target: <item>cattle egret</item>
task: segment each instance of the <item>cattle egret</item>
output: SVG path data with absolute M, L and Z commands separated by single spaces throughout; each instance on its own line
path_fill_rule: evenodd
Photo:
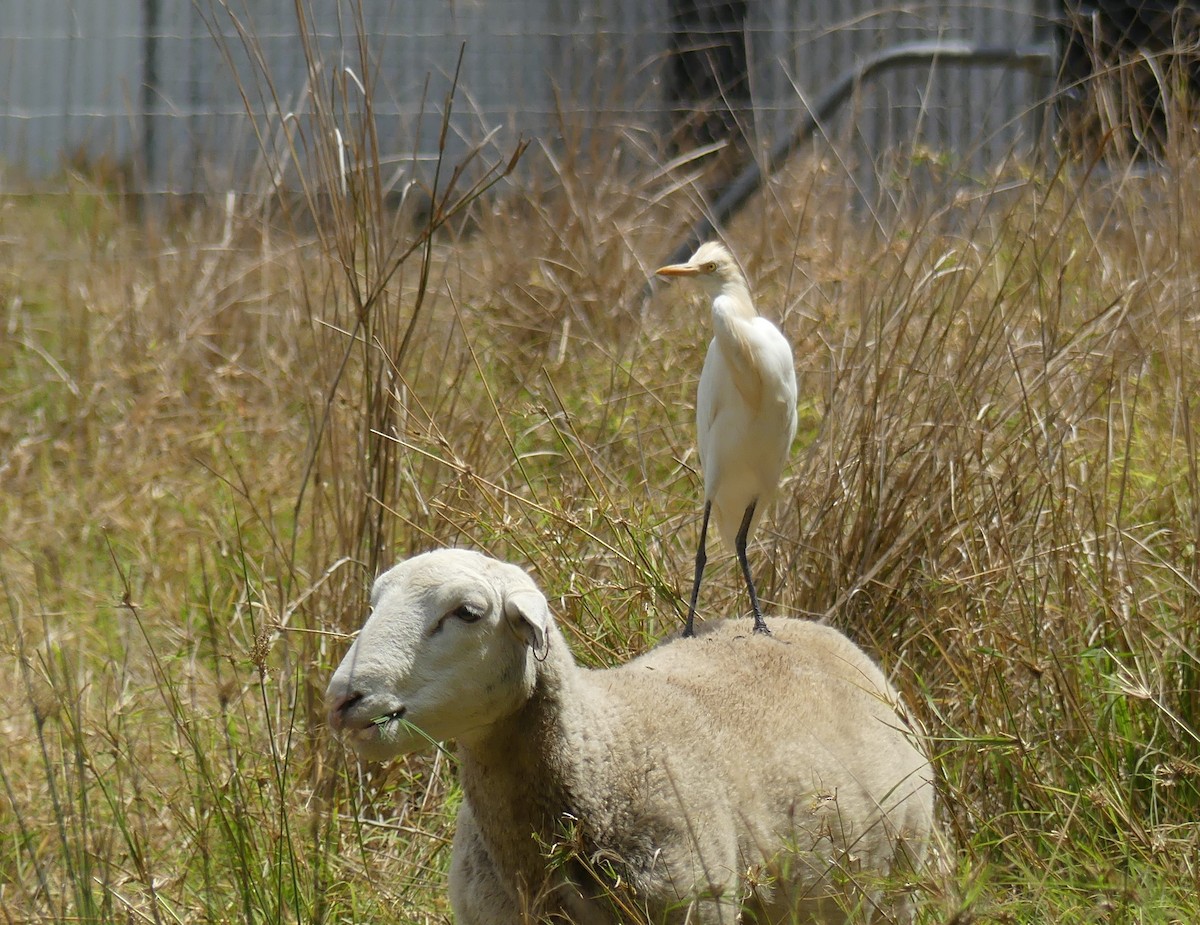
M 769 633 L 761 611 L 746 554 L 747 540 L 777 489 L 797 427 L 797 388 L 791 347 L 778 328 L 755 310 L 745 276 L 728 250 L 718 242 L 707 242 L 685 263 L 660 267 L 656 275 L 695 279 L 712 299 L 712 317 L 715 335 L 709 345 L 698 388 L 696 410 L 699 454 L 704 480 L 705 503 L 692 590 L 684 636 L 693 636 L 696 605 L 706 560 L 706 534 L 711 515 L 724 542 L 735 550 L 748 589 L 756 632 Z

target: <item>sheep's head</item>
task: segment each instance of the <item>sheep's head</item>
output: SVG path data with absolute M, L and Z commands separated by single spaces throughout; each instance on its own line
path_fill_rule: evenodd
M 378 578 L 371 594 L 372 612 L 333 676 L 326 693 L 330 726 L 344 735 L 365 759 L 381 760 L 423 748 L 432 740 L 467 739 L 518 709 L 531 696 L 536 676 L 535 654 L 545 647 L 549 630 L 547 602 L 530 577 L 520 569 L 473 551 L 444 549 L 405 560 Z

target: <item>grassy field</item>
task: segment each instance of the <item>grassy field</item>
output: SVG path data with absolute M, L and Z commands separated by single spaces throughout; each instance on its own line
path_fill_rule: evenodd
M 161 232 L 130 219 L 121 198 L 78 175 L 60 197 L 0 199 L 0 673 L 9 705 L 0 721 L 0 922 L 445 922 L 448 846 L 457 799 L 452 755 L 421 755 L 383 767 L 360 766 L 326 731 L 320 694 L 365 613 L 370 579 L 398 557 L 440 545 L 470 545 L 534 569 L 581 661 L 604 666 L 643 650 L 682 620 L 701 505 L 691 406 L 709 331 L 707 308 L 680 291 L 642 292 L 695 213 L 687 184 L 577 156 L 530 189 L 502 183 L 481 196 L 464 179 L 431 208 L 389 200 L 366 168 L 338 200 L 328 151 L 317 150 L 306 197 L 226 200 L 186 211 Z M 795 347 L 802 404 L 795 457 L 752 555 L 769 613 L 829 619 L 881 659 L 930 729 L 951 869 L 926 881 L 920 922 L 1200 922 L 1200 472 L 1200 157 L 1182 136 L 1161 169 L 1065 162 L 1050 172 L 1012 165 L 945 201 L 941 183 L 886 220 L 857 209 L 837 170 L 819 161 L 793 164 L 728 229 L 765 313 L 780 322 Z M 745 607 L 736 567 L 722 556 L 705 585 L 705 617 Z

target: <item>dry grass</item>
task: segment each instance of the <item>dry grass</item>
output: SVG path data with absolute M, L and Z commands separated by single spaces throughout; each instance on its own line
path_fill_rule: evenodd
M 648 272 L 675 244 L 692 207 L 686 184 L 592 159 L 550 160 L 545 189 L 480 197 L 473 178 L 500 175 L 512 165 L 480 163 L 445 185 L 431 209 L 398 205 L 374 164 L 370 118 L 344 132 L 354 153 L 347 191 L 316 100 L 311 122 L 297 126 L 294 163 L 306 164 L 300 195 L 214 204 L 156 236 L 124 218 L 118 203 L 79 177 L 61 199 L 0 202 L 0 575 L 5 597 L 0 666 L 11 704 L 0 724 L 0 908 L 8 922 L 445 921 L 444 874 L 456 795 L 448 760 L 429 756 L 363 769 L 326 735 L 319 694 L 364 611 L 369 578 L 396 557 L 441 544 L 469 544 L 534 568 L 583 660 L 604 665 L 642 649 L 681 619 L 700 505 L 690 407 L 708 333 L 705 308 L 669 291 L 641 301 Z M 933 731 L 947 828 L 957 847 L 950 875 L 929 880 L 922 922 L 1190 922 L 1200 919 L 1200 660 L 1200 496 L 1196 436 L 1200 366 L 1198 162 L 1194 140 L 1180 131 L 1164 168 L 1105 172 L 1068 162 L 1050 176 L 1013 169 L 952 202 L 899 218 L 887 235 L 854 219 L 843 183 L 822 163 L 797 163 L 729 229 L 766 310 L 781 320 L 796 349 L 802 397 L 800 438 L 784 491 L 753 553 L 770 611 L 829 618 L 882 658 Z M 705 587 L 709 617 L 743 607 L 736 570 L 724 564 Z

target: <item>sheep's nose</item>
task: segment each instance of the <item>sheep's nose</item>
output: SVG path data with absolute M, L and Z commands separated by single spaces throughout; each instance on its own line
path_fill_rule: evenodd
M 347 712 L 355 705 L 361 701 L 364 696 L 362 692 L 352 692 L 344 696 L 330 707 L 328 715 L 328 721 L 331 728 L 336 732 L 340 732 L 344 727 Z

